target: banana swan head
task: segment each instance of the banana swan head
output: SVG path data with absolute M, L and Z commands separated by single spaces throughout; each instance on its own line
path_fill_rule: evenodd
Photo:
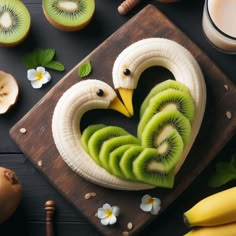
M 160 66 L 169 70 L 177 81 L 181 82 L 188 86 L 191 94 L 196 102 L 197 104 L 201 99 L 199 91 L 204 91 L 204 84 L 202 83 L 203 77 L 200 68 L 193 57 L 188 50 L 179 44 L 171 40 L 163 38 L 148 38 L 136 42 L 124 49 L 119 55 L 115 61 L 113 68 L 112 75 L 114 87 L 118 90 L 122 99 L 130 114 L 133 115 L 133 103 L 132 98 L 134 89 L 136 89 L 139 79 L 144 70 L 153 66 Z
M 126 109 L 117 97 L 115 91 L 107 84 L 99 80 L 88 79 L 80 82 L 70 87 L 60 98 L 55 107 L 52 119 L 52 133 L 55 144 L 62 158 L 72 170 L 79 174 L 86 179 L 98 185 L 101 185 L 110 188 L 128 190 L 136 190 L 153 188 L 153 186 L 141 183 L 138 183 L 122 180 L 110 174 L 103 168 L 96 164 L 83 148 L 81 141 L 80 121 L 83 114 L 89 110 L 96 109 L 114 109 L 128 116 L 129 115 Z

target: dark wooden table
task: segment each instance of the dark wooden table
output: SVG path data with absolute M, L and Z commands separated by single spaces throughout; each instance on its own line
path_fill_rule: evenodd
M 54 226 L 56 235 L 61 236 L 65 235 L 68 236 L 78 235 L 83 236 L 94 235 L 100 235 L 95 228 L 58 193 L 45 178 L 34 167 L 31 163 L 17 147 L 10 137 L 9 132 L 10 128 L 25 114 L 32 108 L 37 101 L 41 98 L 69 71 L 88 54 L 147 4 L 152 3 L 165 14 L 194 42 L 205 51 L 226 74 L 234 82 L 236 82 L 236 72 L 235 68 L 236 60 L 236 56 L 222 54 L 210 46 L 203 35 L 201 23 L 204 0 L 199 0 L 183 1 L 173 4 L 163 4 L 151 1 L 144 1 L 136 8 L 126 16 L 118 15 L 117 8 L 121 1 L 111 0 L 102 0 L 96 1 L 96 13 L 90 25 L 80 32 L 70 33 L 61 32 L 49 25 L 43 14 L 41 6 L 41 1 L 37 0 L 32 1 L 24 0 L 32 16 L 32 27 L 28 38 L 19 46 L 12 48 L 0 48 L 0 69 L 13 74 L 19 83 L 20 91 L 20 95 L 16 105 L 6 114 L 0 116 L 0 165 L 14 170 L 22 182 L 23 188 L 23 197 L 20 205 L 13 216 L 6 222 L 0 226 L 0 235 L 21 235 L 40 236 L 45 235 L 45 216 L 44 205 L 47 200 L 52 199 L 56 202 L 57 209 L 54 219 Z M 145 228 L 141 235 L 150 235 L 173 236 L 182 235 L 188 231 L 182 220 L 182 213 L 199 200 L 208 195 L 221 190 L 221 188 L 215 189 L 209 188 L 207 184 L 207 180 L 214 170 L 215 164 L 218 160 L 229 159 L 232 154 L 236 152 L 236 137 L 233 137 L 223 150 L 218 154 L 213 162 L 201 173 L 187 190 L 154 222 L 149 227 Z M 34 90 L 31 86 L 26 77 L 26 69 L 23 63 L 23 55 L 35 48 L 55 48 L 57 52 L 57 58 L 65 64 L 66 71 L 62 73 L 58 72 L 51 72 L 53 78 L 51 82 L 38 90 Z M 236 182 L 232 182 L 227 185 L 232 186 Z

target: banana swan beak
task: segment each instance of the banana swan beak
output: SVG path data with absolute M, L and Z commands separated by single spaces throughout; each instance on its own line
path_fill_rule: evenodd
M 131 117 L 131 115 L 124 105 L 120 100 L 118 97 L 115 97 L 113 101 L 110 104 L 108 108 L 111 109 L 115 110 L 119 112 L 128 117 Z
M 133 116 L 134 113 L 133 108 L 132 98 L 133 96 L 133 89 L 129 89 L 123 88 L 119 87 L 121 88 L 118 88 L 118 91 L 124 104 L 130 115 L 131 116 Z

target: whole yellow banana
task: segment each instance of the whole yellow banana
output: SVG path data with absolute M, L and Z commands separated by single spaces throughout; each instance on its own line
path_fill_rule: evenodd
M 191 209 L 184 213 L 184 219 L 185 223 L 189 226 L 213 226 L 230 223 L 232 222 L 236 222 L 236 187 L 231 188 L 212 195 L 202 200 L 192 207 Z M 234 236 L 236 235 L 236 231 L 235 232 Z M 224 236 L 226 235 L 221 235 Z M 236 226 L 235 229 L 236 230 Z
M 230 223 L 228 224 L 215 226 L 207 227 L 203 227 L 197 228 L 192 230 L 183 236 L 235 236 L 236 234 L 236 223 Z

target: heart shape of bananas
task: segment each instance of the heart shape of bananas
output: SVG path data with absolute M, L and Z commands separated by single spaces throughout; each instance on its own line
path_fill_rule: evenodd
M 174 41 L 162 38 L 147 38 L 132 44 L 120 53 L 113 66 L 113 80 L 114 86 L 119 92 L 123 102 L 119 100 L 114 90 L 107 84 L 99 80 L 84 80 L 72 86 L 60 98 L 54 110 L 52 121 L 52 132 L 55 144 L 61 156 L 71 169 L 86 179 L 96 184 L 110 188 L 124 190 L 141 190 L 153 188 L 157 186 L 171 188 L 174 183 L 174 178 L 184 162 L 190 150 L 199 131 L 205 110 L 206 98 L 206 91 L 205 82 L 199 65 L 188 50 Z M 115 109 L 130 117 L 133 113 L 132 98 L 134 89 L 137 87 L 139 78 L 144 70 L 152 66 L 163 66 L 171 72 L 176 80 L 165 81 L 154 87 L 142 104 L 140 111 L 140 121 L 138 127 L 138 137 L 135 137 L 120 127 L 100 125 L 92 125 L 85 129 L 82 135 L 79 126 L 81 118 L 86 111 L 93 109 Z

